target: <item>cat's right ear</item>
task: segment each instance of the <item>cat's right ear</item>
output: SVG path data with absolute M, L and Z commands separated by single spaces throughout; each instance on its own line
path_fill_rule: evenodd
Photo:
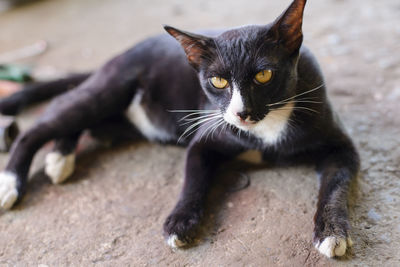
M 204 59 L 210 57 L 210 50 L 213 45 L 212 39 L 204 36 L 183 31 L 177 29 L 167 25 L 164 25 L 164 29 L 180 43 L 184 50 L 187 56 L 189 62 L 197 71 L 200 65 Z
M 273 40 L 277 41 L 285 46 L 289 53 L 292 53 L 298 51 L 302 43 L 303 37 L 302 30 L 302 26 L 303 16 L 306 0 L 294 0 L 291 4 L 273 23 L 269 31 L 269 38 Z

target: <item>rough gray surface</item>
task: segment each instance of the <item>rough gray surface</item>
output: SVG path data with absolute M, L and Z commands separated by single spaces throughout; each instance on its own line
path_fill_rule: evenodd
M 144 143 L 128 145 L 111 150 L 99 148 L 81 154 L 74 176 L 64 185 L 52 186 L 41 170 L 44 151 L 37 155 L 28 194 L 19 206 L 11 211 L 0 214 L 0 266 L 32 266 L 42 264 L 50 266 L 126 266 L 321 266 L 399 266 L 400 258 L 400 142 L 399 135 L 400 119 L 398 105 L 400 98 L 400 28 L 399 23 L 400 3 L 396 0 L 375 1 L 369 0 L 338 1 L 340 0 L 309 1 L 304 22 L 305 42 L 317 55 L 324 71 L 331 99 L 360 151 L 362 158 L 362 170 L 352 197 L 351 223 L 353 227 L 352 236 L 355 242 L 353 253 L 345 259 L 329 260 L 319 255 L 311 245 L 312 223 L 317 191 L 316 177 L 312 169 L 301 168 L 251 170 L 251 186 L 238 192 L 215 197 L 207 219 L 205 233 L 199 239 L 198 245 L 182 251 L 173 251 L 165 245 L 162 234 L 162 223 L 175 203 L 181 186 L 185 149 Z M 51 66 L 57 69 L 74 71 L 94 68 L 115 54 L 147 36 L 161 31 L 161 24 L 165 23 L 186 29 L 230 27 L 245 24 L 270 22 L 290 1 L 196 1 L 60 0 L 56 1 L 42 1 L 1 14 L 0 53 L 44 39 L 50 41 L 51 47 L 47 53 L 30 61 L 39 67 Z M 19 121 L 25 130 L 40 109 L 36 108 L 22 115 Z M 5 165 L 7 155 L 0 155 L 0 167 Z

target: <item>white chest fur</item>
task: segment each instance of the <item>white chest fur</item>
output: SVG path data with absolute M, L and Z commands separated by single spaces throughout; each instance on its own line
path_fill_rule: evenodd
M 256 124 L 248 129 L 250 133 L 263 140 L 265 144 L 272 145 L 278 142 L 282 138 L 283 138 L 287 129 L 290 117 L 294 106 L 294 102 L 290 102 L 282 107 L 275 110 L 270 111 L 264 118 L 264 119 L 260 121 Z
M 158 140 L 159 141 L 168 141 L 172 139 L 172 136 L 165 130 L 159 127 L 152 123 L 147 114 L 141 103 L 144 91 L 138 91 L 132 101 L 126 112 L 126 116 L 135 127 L 149 140 L 154 141 Z

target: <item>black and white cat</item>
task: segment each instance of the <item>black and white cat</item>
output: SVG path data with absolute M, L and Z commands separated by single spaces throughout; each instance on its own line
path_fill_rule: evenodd
M 168 244 L 173 247 L 182 247 L 189 243 L 202 219 L 205 201 L 217 168 L 223 163 L 233 159 L 243 152 L 254 149 L 261 152 L 264 160 L 276 163 L 308 162 L 315 164 L 320 180 L 320 193 L 315 217 L 314 244 L 321 253 L 329 257 L 342 256 L 352 243 L 349 232 L 347 200 L 350 182 L 356 177 L 359 167 L 359 157 L 350 139 L 344 132 L 328 101 L 320 68 L 311 53 L 302 44 L 302 18 L 306 0 L 294 0 L 287 10 L 271 24 L 259 26 L 246 26 L 222 32 L 211 32 L 205 35 L 189 33 L 165 25 L 165 29 L 173 38 L 165 34 L 145 40 L 107 63 L 97 71 L 47 83 L 30 84 L 22 91 L 0 101 L 0 112 L 4 114 L 16 114 L 20 108 L 43 99 L 68 91 L 53 100 L 45 113 L 33 127 L 19 136 L 12 148 L 9 161 L 5 169 L 0 175 L 0 206 L 4 209 L 9 209 L 23 196 L 32 159 L 38 149 L 49 140 L 55 140 L 55 148 L 46 158 L 45 171 L 54 183 L 61 183 L 74 172 L 75 157 L 74 152 L 77 141 L 83 130 L 89 129 L 94 136 L 112 135 L 117 139 L 126 138 L 177 143 L 188 147 L 183 189 L 177 204 L 166 220 L 164 228 Z M 69 91 L 71 85 L 77 86 Z

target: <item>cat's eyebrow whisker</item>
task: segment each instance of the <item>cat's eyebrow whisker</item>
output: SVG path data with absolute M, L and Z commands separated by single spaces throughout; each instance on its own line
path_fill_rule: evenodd
M 223 59 L 222 56 L 220 49 L 216 41 L 214 39 L 214 44 L 215 44 L 218 57 L 220 60 L 223 66 L 225 67 L 225 64 Z
M 321 85 L 316 87 L 312 89 L 296 95 L 283 100 L 279 101 L 275 103 L 269 104 L 267 106 L 275 105 L 287 102 L 288 101 L 296 98 L 303 95 L 310 93 L 319 89 L 323 87 L 324 85 L 325 84 L 321 84 Z
M 263 47 L 262 45 L 258 47 L 254 57 L 255 59 L 259 58 L 259 54 L 264 47 L 264 45 Z

